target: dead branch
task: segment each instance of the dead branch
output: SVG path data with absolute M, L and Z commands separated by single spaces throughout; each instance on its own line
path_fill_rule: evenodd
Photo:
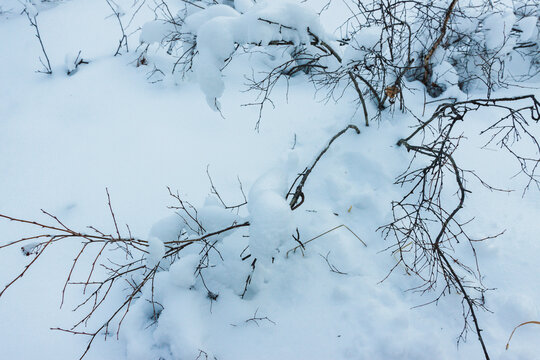
M 287 251 L 286 256 L 287 258 L 291 252 L 295 253 L 300 247 L 303 255 L 303 250 L 305 250 L 305 245 L 329 233 L 339 229 L 341 228 L 345 228 L 347 230 L 353 235 L 367 248 L 367 244 L 354 232 L 347 226 L 345 224 L 341 224 L 318 235 L 314 237 Z
M 425 71 L 424 74 L 424 83 L 427 87 L 428 85 L 430 71 L 429 66 L 429 61 L 432 56 L 444 38 L 446 34 L 448 23 L 453 10 L 458 1 L 459 0 L 452 0 L 451 4 L 446 12 L 441 29 L 439 37 L 437 38 L 435 42 L 429 50 L 423 61 Z
M 242 202 L 236 205 L 227 205 L 222 198 L 220 194 L 216 188 L 214 184 L 211 176 L 209 170 L 209 166 L 208 164 L 206 171 L 211 187 L 211 193 L 216 196 L 224 208 L 230 210 L 237 210 L 237 211 L 243 206 L 247 205 L 247 200 L 246 196 L 244 192 L 242 183 L 238 177 L 238 180 L 239 186 L 241 194 L 242 194 L 243 200 Z
M 423 293 L 435 290 L 440 281 L 444 287 L 433 302 L 448 293 L 453 292 L 460 294 L 463 300 L 464 327 L 459 339 L 464 338 L 469 327 L 470 318 L 486 359 L 489 357 L 476 314 L 477 309 L 485 309 L 484 293 L 486 289 L 482 283 L 474 243 L 495 237 L 476 239 L 469 236 L 465 228 L 471 220 L 460 221 L 458 214 L 464 205 L 468 191 L 466 187 L 466 174 L 473 174 L 474 179 L 479 177 L 475 174 L 461 169 L 453 155 L 464 135 L 454 135 L 456 124 L 465 120 L 466 115 L 481 108 L 491 107 L 506 111 L 507 115 L 495 121 L 479 134 L 490 136 L 485 145 L 493 143 L 508 151 L 520 164 L 522 173 L 529 179 L 525 189 L 532 184 L 539 186 L 539 180 L 536 172 L 540 164 L 540 157 L 534 158 L 520 154 L 512 148 L 515 142 L 526 139 L 540 155 L 540 145 L 529 129 L 527 115 L 535 122 L 540 121 L 540 104 L 533 95 L 509 98 L 479 99 L 441 104 L 427 121 L 420 123 L 410 135 L 398 141 L 398 145 L 414 155 L 406 171 L 397 178 L 396 184 L 407 187 L 407 192 L 401 200 L 392 202 L 393 221 L 380 228 L 385 238 L 393 237 L 396 243 L 390 247 L 399 260 L 390 273 L 400 264 L 404 266 L 408 274 L 415 274 L 423 283 L 414 289 Z M 463 263 L 454 256 L 454 246 L 462 241 L 468 243 L 475 260 L 474 268 Z M 452 206 L 447 199 L 448 191 L 454 191 L 458 203 Z M 414 167 L 417 158 L 427 159 L 429 163 Z M 416 145 L 411 142 L 418 137 L 420 144 Z M 443 181 L 449 176 L 453 181 L 449 183 Z
M 114 0 L 105 0 L 113 12 L 113 14 L 117 20 L 118 23 L 121 31 L 121 38 L 120 38 L 118 46 L 114 55 L 115 56 L 122 54 L 120 52 L 123 46 L 125 48 L 126 52 L 129 52 L 128 43 L 128 38 L 126 34 L 124 26 L 122 22 L 121 16 L 125 15 L 124 14 L 120 12 L 120 8 L 119 5 L 114 2 Z
M 44 69 L 45 70 L 39 70 L 38 72 L 44 73 L 49 75 L 52 74 L 52 69 L 49 58 L 45 49 L 39 29 L 37 18 L 37 14 L 32 16 L 25 7 L 24 11 L 29 21 L 31 26 L 34 27 L 36 33 L 35 35 L 39 42 L 43 54 L 45 58 L 46 63 L 44 63 L 40 56 L 39 59 Z
M 349 125 L 337 133 L 332 137 L 328 143 L 318 155 L 314 161 L 311 166 L 307 167 L 300 175 L 300 181 L 295 190 L 294 193 L 291 192 L 292 188 L 296 182 L 291 186 L 291 189 L 287 195 L 287 199 L 291 194 L 292 196 L 290 203 L 290 207 L 293 211 L 300 206 L 304 202 L 304 197 L 303 188 L 309 176 L 315 167 L 318 162 L 328 150 L 334 141 L 346 132 L 347 130 L 352 129 L 358 134 L 360 134 L 360 131 L 357 126 L 353 125 Z
M 324 256 L 321 254 L 319 254 L 326 262 L 331 272 L 341 275 L 347 275 L 347 273 L 345 273 L 339 270 L 336 266 L 331 263 L 329 259 L 330 251 Z
M 160 263 L 150 268 L 146 261 L 148 241 L 131 237 L 123 237 L 118 225 L 108 189 L 106 189 L 108 207 L 114 228 L 115 234 L 108 234 L 92 226 L 88 227 L 95 233 L 87 233 L 74 230 L 55 216 L 43 210 L 43 214 L 53 220 L 55 224 L 50 224 L 17 218 L 0 214 L 0 218 L 39 228 L 44 232 L 38 235 L 24 237 L 0 246 L 0 249 L 20 245 L 24 255 L 33 257 L 17 276 L 8 283 L 0 293 L 0 297 L 16 282 L 21 279 L 42 255 L 49 246 L 67 239 L 80 241 L 81 247 L 73 259 L 63 287 L 61 307 L 64 303 L 68 286 L 83 286 L 82 294 L 86 294 L 87 289 L 91 289 L 82 302 L 75 307 L 73 311 L 85 311 L 79 321 L 70 328 L 53 328 L 51 329 L 78 335 L 89 336 L 89 341 L 81 359 L 88 353 L 96 337 L 102 333 L 107 337 L 110 328 L 114 325 L 118 336 L 122 323 L 130 309 L 132 302 L 141 297 L 146 283 L 151 285 L 150 301 L 154 310 L 154 321 L 157 317 L 153 289 L 154 276 L 160 269 Z M 207 233 L 198 219 L 195 207 L 181 199 L 178 194 L 173 194 L 169 188 L 170 195 L 179 202 L 180 206 L 172 207 L 181 211 L 197 224 L 198 237 L 192 238 L 180 238 L 175 241 L 164 242 L 166 250 L 164 257 L 171 263 L 175 261 L 179 252 L 188 246 L 199 242 L 202 246 L 200 263 L 197 269 L 197 274 L 208 291 L 208 297 L 214 302 L 219 295 L 211 291 L 206 285 L 202 270 L 209 267 L 210 251 L 214 251 L 221 257 L 215 237 L 242 227 L 249 226 L 249 222 L 235 223 L 225 228 L 213 232 Z M 97 313 L 109 297 L 112 288 L 125 281 L 130 288 L 123 301 L 94 331 L 82 330 Z M 76 269 L 80 266 L 84 256 L 90 253 L 90 247 L 96 250 L 88 265 L 88 272 L 83 281 L 72 280 Z M 118 264 L 110 258 L 103 259 L 106 249 L 125 253 L 126 261 Z M 107 274 L 103 277 L 95 275 L 95 271 L 98 266 L 105 270 Z

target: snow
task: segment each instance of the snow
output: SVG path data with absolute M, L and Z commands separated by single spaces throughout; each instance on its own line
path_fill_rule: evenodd
M 363 60 L 366 54 L 373 49 L 380 40 L 383 29 L 381 26 L 370 26 L 363 28 L 356 33 L 347 47 L 344 54 L 343 61 L 344 63 L 348 63 L 352 61 L 356 61 Z
M 465 17 L 457 17 L 457 18 L 454 23 L 455 29 L 457 31 L 460 33 L 466 34 L 470 34 L 477 30 L 478 24 L 479 22 L 477 18 Z
M 224 208 L 217 198 L 214 196 L 208 196 L 205 200 L 203 205 L 198 210 L 197 216 L 200 223 L 204 225 L 205 231 L 211 233 L 230 226 L 236 222 L 241 222 L 242 218 L 232 211 Z
M 250 9 L 254 4 L 255 3 L 251 0 L 234 0 L 234 8 L 241 13 L 244 13 Z
M 38 248 L 39 243 L 35 242 L 34 243 L 30 243 L 26 245 L 21 247 L 21 252 L 22 250 L 23 255 L 28 256 L 32 255 L 30 254 L 35 254 L 36 250 L 40 250 L 36 248 Z
M 163 242 L 159 239 L 155 237 L 150 237 L 148 241 L 148 254 L 146 258 L 146 266 L 151 269 L 155 268 L 161 261 L 165 254 L 165 247 Z
M 89 224 L 115 235 L 105 191 L 107 187 L 120 230 L 149 242 L 146 266 L 153 269 L 161 260 L 154 282 L 144 287 L 125 318 L 117 341 L 113 327 L 106 341 L 99 335 L 86 359 L 222 359 L 475 359 L 483 356 L 473 333 L 457 348 L 455 339 L 463 327 L 461 297 L 455 293 L 427 306 L 413 308 L 434 298 L 408 290 L 419 284 L 398 265 L 394 274 L 381 283 L 397 260 L 386 249 L 392 242 L 382 240 L 377 228 L 390 220 L 390 203 L 405 191 L 393 183 L 413 156 L 395 145 L 418 121 L 410 113 L 388 112 L 358 135 L 350 131 L 335 141 L 310 175 L 304 189 L 305 203 L 293 212 L 285 198 L 294 179 L 310 164 L 335 133 L 351 123 L 361 126 L 364 118 L 355 110 L 355 91 L 345 91 L 338 102 L 320 102 L 304 75 L 276 85 L 273 107 L 263 113 L 261 132 L 253 131 L 259 109 L 240 106 L 253 100 L 241 80 L 253 71 L 266 71 L 288 57 L 279 50 L 239 57 L 226 70 L 221 67 L 238 44 L 287 40 L 296 44 L 310 40 L 306 29 L 330 40 L 315 11 L 293 2 L 234 1 L 235 8 L 216 4 L 202 10 L 191 7 L 183 27 L 197 35 L 196 77 L 180 82 L 171 72 L 170 60 L 155 48 L 172 27 L 154 18 L 153 12 L 143 6 L 130 28 L 130 49 L 142 42 L 155 45 L 148 50 L 149 61 L 164 70 L 163 81 L 151 85 L 147 77 L 153 65 L 135 67 L 138 51 L 114 57 L 119 31 L 106 3 L 86 0 L 39 4 L 38 22 L 54 70 L 51 76 L 38 74 L 40 48 L 26 17 L 14 12 L 0 21 L 0 42 L 10 50 L 0 52 L 0 201 L 0 213 L 44 222 L 53 221 L 39 212 L 42 207 L 82 232 Z M 478 258 L 486 286 L 494 289 L 485 294 L 489 312 L 478 313 L 492 359 L 534 359 L 539 351 L 537 327 L 519 328 L 508 351 L 503 348 L 514 326 L 540 316 L 538 273 L 538 191 L 490 192 L 470 176 L 463 219 L 476 218 L 469 228 L 477 238 L 507 230 L 502 236 L 477 245 Z M 3 359 L 78 359 L 89 339 L 48 330 L 57 326 L 70 327 L 82 314 L 71 311 L 83 297 L 79 288 L 68 288 L 63 309 L 58 309 L 66 276 L 80 249 L 77 240 L 49 247 L 28 273 L 0 298 L 0 346 Z M 472 112 L 459 125 L 464 137 L 455 157 L 465 169 L 472 169 L 495 186 L 519 190 L 527 180 L 515 175 L 519 168 L 512 157 L 495 147 L 482 148 L 487 138 L 476 135 L 503 111 Z M 411 113 L 427 117 L 445 97 L 485 97 L 484 93 L 463 94 L 456 85 L 460 77 L 443 50 L 434 53 L 433 80 L 447 89 L 434 103 L 424 104 L 424 85 L 408 81 L 403 88 L 404 101 Z M 208 233 L 248 221 L 250 225 L 187 246 L 173 263 L 163 260 L 167 242 L 198 238 L 192 222 L 185 223 L 174 199 L 169 196 L 166 186 L 197 208 L 197 217 Z M 516 19 L 507 13 L 486 18 L 486 46 L 497 51 L 514 24 L 521 30 L 518 41 L 535 41 L 536 17 Z M 0 290 L 35 256 L 34 241 L 0 251 Z M 380 27 L 366 27 L 354 34 L 353 45 L 343 51 L 348 62 L 359 60 L 379 41 Z M 39 230 L 1 220 L 0 245 Z M 85 330 L 91 330 L 124 300 L 126 283 L 111 291 L 110 301 Z M 211 189 L 206 169 L 227 206 L 243 203 L 238 178 L 247 194 L 248 206 L 227 210 Z M 538 83 L 524 84 L 535 89 L 499 89 L 492 97 L 538 92 Z M 66 75 L 80 49 L 88 63 L 71 76 Z M 466 264 L 475 264 L 467 244 L 456 244 L 456 250 Z M 259 16 L 297 28 L 292 31 L 259 21 Z M 462 32 L 473 32 L 478 27 L 475 22 L 458 24 Z M 209 243 L 213 246 L 207 265 L 199 263 Z M 119 2 L 128 19 L 133 0 Z M 86 281 L 83 265 L 73 275 Z M 305 250 L 293 238 L 297 229 Z M 91 266 L 92 254 L 80 261 Z M 114 251 L 106 254 L 117 261 Z
M 183 29 L 187 32 L 197 34 L 199 30 L 204 24 L 213 19 L 217 17 L 237 17 L 241 15 L 234 9 L 229 6 L 218 4 L 210 6 L 203 10 L 195 12 L 195 13 L 185 18 L 185 23 Z
M 485 42 L 487 50 L 492 50 L 501 51 L 501 53 L 505 53 L 503 46 L 506 48 L 512 48 L 508 43 L 508 37 L 514 24 L 517 20 L 514 14 L 511 10 L 507 10 L 502 13 L 495 13 L 489 16 L 484 20 L 485 34 Z
M 536 38 L 538 34 L 538 30 L 537 26 L 538 18 L 535 16 L 528 16 L 520 20 L 517 24 L 519 28 L 522 32 L 520 36 L 520 41 L 525 42 L 532 41 Z
M 38 10 L 35 5 L 31 2 L 27 2 L 25 5 L 25 10 L 31 18 L 32 17 L 36 17 L 38 14 L 39 13 Z
M 145 23 L 142 27 L 141 32 L 139 39 L 141 43 L 153 44 L 154 43 L 159 43 L 175 28 L 172 24 L 165 22 L 161 20 L 156 20 Z
M 276 256 L 279 248 L 293 233 L 292 212 L 284 196 L 287 192 L 288 188 L 287 179 L 287 173 L 281 169 L 274 169 L 261 176 L 255 183 L 250 191 L 248 198 L 248 206 L 250 217 L 250 234 L 249 247 L 251 255 L 260 262 L 267 265 L 271 263 Z
M 185 288 L 187 289 L 195 284 L 195 271 L 199 263 L 199 257 L 195 254 L 191 254 L 184 257 L 182 257 L 171 266 L 169 270 L 169 274 L 172 284 L 178 287 Z
M 206 98 L 209 107 L 216 111 L 222 110 L 218 99 L 222 96 L 225 87 L 221 71 L 224 61 L 232 55 L 236 45 L 255 44 L 267 44 L 271 41 L 290 41 L 296 44 L 310 44 L 308 30 L 317 35 L 324 41 L 327 37 L 321 25 L 316 14 L 307 8 L 295 3 L 281 0 L 273 2 L 262 2 L 247 9 L 241 14 L 229 6 L 219 4 L 210 6 L 186 17 L 182 30 L 196 35 L 196 46 L 199 53 L 195 69 L 198 82 Z
M 432 72 L 433 82 L 440 85 L 445 86 L 445 88 L 457 85 L 459 77 L 454 67 L 450 65 L 447 61 L 440 61 L 439 64 L 432 68 Z
M 220 105 L 217 99 L 222 96 L 225 86 L 221 76 L 221 69 L 223 62 L 233 53 L 235 44 L 234 35 L 230 29 L 234 25 L 234 21 L 229 17 L 219 16 L 203 23 L 197 32 L 197 49 L 199 52 L 199 57 L 196 69 L 197 79 L 210 107 L 215 110 L 220 110 Z

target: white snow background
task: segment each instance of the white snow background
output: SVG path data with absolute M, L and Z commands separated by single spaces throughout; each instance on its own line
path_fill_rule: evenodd
M 53 75 L 38 74 L 40 47 L 18 1 L 1 0 L 0 27 L 0 213 L 20 218 L 49 221 L 39 210 L 46 209 L 77 230 L 91 225 L 114 232 L 104 188 L 109 190 L 118 223 L 129 224 L 134 237 L 151 239 L 152 255 L 160 255 L 163 240 L 175 239 L 183 223 L 167 206 L 174 204 L 167 190 L 167 185 L 201 209 L 201 218 L 211 231 L 248 216 L 253 225 L 220 238 L 223 260 L 216 263 L 206 281 L 220 296 L 212 302 L 193 276 L 199 248 L 187 248 L 181 260 L 156 276 L 155 295 L 164 308 L 156 325 L 149 318 L 149 304 L 142 298 L 133 304 L 119 333 L 97 338 L 86 359 L 195 359 L 204 352 L 220 360 L 273 359 L 482 359 L 482 351 L 472 331 L 466 343 L 455 344 L 463 325 L 460 295 L 444 296 L 438 303 L 416 308 L 434 296 L 407 291 L 419 282 L 399 269 L 382 283 L 395 261 L 377 229 L 390 219 L 390 201 L 400 197 L 400 188 L 392 183 L 411 157 L 394 143 L 408 132 L 415 119 L 398 111 L 386 114 L 380 123 L 360 128 L 361 134 L 347 133 L 337 140 L 313 171 L 304 190 L 307 199 L 301 208 L 292 213 L 283 197 L 298 172 L 302 171 L 335 133 L 351 122 L 360 126 L 364 120 L 354 106 L 355 92 L 346 93 L 339 103 L 319 101 L 309 83 L 300 76 L 275 88 L 275 108 L 264 110 L 260 132 L 253 131 L 259 109 L 240 106 L 253 100 L 241 80 L 255 59 L 243 55 L 220 75 L 204 78 L 199 68 L 192 79 L 182 81 L 168 74 L 158 84 L 147 78 L 151 67 L 135 67 L 140 31 L 129 37 L 130 53 L 113 57 L 119 38 L 119 28 L 105 1 L 77 0 L 38 4 L 40 29 L 52 65 Z M 513 158 L 495 148 L 480 149 L 486 140 L 469 136 L 456 156 L 465 168 L 473 168 L 495 186 L 517 189 L 510 193 L 491 192 L 472 180 L 464 215 L 476 218 L 471 232 L 480 238 L 506 230 L 502 236 L 477 245 L 479 263 L 488 291 L 485 299 L 491 312 L 478 312 L 486 343 L 493 359 L 539 359 L 540 329 L 534 326 L 519 328 L 508 351 L 504 346 L 513 327 L 525 321 L 539 320 L 540 200 L 535 188 L 522 197 L 523 178 L 513 176 L 519 169 Z M 59 309 L 63 284 L 79 246 L 75 243 L 52 247 L 0 300 L 0 359 L 77 359 L 86 348 L 87 338 L 49 330 L 54 327 L 69 327 L 79 319 L 71 310 L 83 296 L 74 288 L 68 289 L 66 303 Z M 28 262 L 17 247 L 0 250 L 0 283 L 3 288 Z M 249 202 L 249 214 L 224 212 L 210 196 L 207 166 L 221 195 L 231 204 L 243 201 L 237 178 L 241 180 Z M 367 248 L 343 227 L 308 244 L 304 256 L 299 252 L 284 255 L 297 244 L 291 237 L 297 227 L 304 241 L 344 223 L 367 244 Z M 246 298 L 239 297 L 251 264 L 238 256 L 247 245 L 259 260 Z M 498 112 L 476 112 L 460 127 L 476 135 Z M 1 221 L 0 245 L 29 233 L 27 226 Z M 423 113 L 423 85 L 414 83 L 404 95 L 412 112 Z M 81 66 L 75 75 L 67 77 L 65 60 L 79 53 L 89 64 Z M 212 61 L 226 59 L 227 49 L 210 48 L 205 64 L 214 71 L 221 71 Z M 502 90 L 495 95 L 540 94 L 533 82 L 526 89 Z M 152 13 L 144 7 L 135 19 L 130 32 L 152 19 Z M 336 7 L 320 20 L 330 28 L 340 10 Z M 524 20 L 524 38 L 537 36 L 528 18 Z M 110 310 L 124 298 L 120 288 L 111 295 Z M 466 96 L 451 88 L 440 97 Z M 207 37 L 228 35 L 216 32 L 206 23 Z M 296 19 L 310 26 L 319 19 Z M 343 274 L 332 272 L 324 256 Z M 222 114 L 212 109 L 218 97 Z M 236 8 L 250 8 L 251 2 L 245 1 Z M 464 261 L 474 261 L 464 249 Z M 119 1 L 127 8 L 133 1 Z M 223 16 L 214 21 L 233 21 Z M 426 107 L 428 114 L 436 104 Z

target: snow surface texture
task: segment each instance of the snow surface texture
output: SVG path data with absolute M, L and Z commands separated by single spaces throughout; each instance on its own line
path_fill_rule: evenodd
M 163 253 L 163 242 L 192 235 L 178 216 L 165 207 L 172 203 L 165 186 L 177 187 L 199 210 L 199 218 L 208 231 L 249 219 L 253 226 L 219 237 L 222 260 L 216 256 L 206 274 L 206 285 L 220 296 L 213 302 L 196 274 L 201 248 L 189 246 L 169 269 L 156 274 L 155 298 L 163 307 L 157 322 L 153 321 L 148 288 L 128 313 L 117 343 L 113 335 L 105 342 L 96 339 L 87 359 L 195 359 L 204 351 L 210 359 L 455 359 L 481 359 L 480 349 L 473 334 L 458 348 L 454 342 L 462 327 L 460 296 L 445 296 L 438 304 L 411 309 L 432 299 L 406 290 L 418 285 L 415 279 L 401 272 L 380 283 L 397 260 L 382 250 L 389 245 L 374 230 L 389 219 L 389 202 L 402 194 L 392 183 L 410 157 L 394 141 L 409 132 L 416 119 L 397 113 L 357 135 L 349 133 L 338 140 L 310 176 L 303 206 L 291 214 L 283 197 L 298 172 L 302 171 L 333 134 L 350 122 L 362 123 L 351 105 L 355 93 L 346 94 L 339 105 L 314 101 L 311 86 L 301 78 L 291 78 L 287 103 L 284 84 L 275 94 L 276 109 L 265 114 L 263 132 L 252 132 L 257 110 L 239 106 L 248 101 L 233 80 L 247 63 L 216 73 L 215 60 L 224 57 L 239 34 L 233 31 L 214 32 L 220 24 L 230 31 L 236 21 L 246 21 L 257 14 L 249 1 L 235 1 L 237 13 L 208 17 L 189 25 L 225 40 L 222 48 L 208 47 L 207 59 L 214 72 L 208 81 L 211 106 L 217 97 L 227 104 L 226 119 L 211 111 L 197 89 L 201 82 L 176 85 L 176 77 L 166 77 L 157 85 L 148 84 L 148 68 L 134 66 L 138 54 L 112 58 L 117 42 L 118 29 L 105 2 L 83 0 L 59 2 L 57 6 L 40 5 L 38 19 L 54 72 L 52 77 L 36 74 L 40 49 L 25 16 L 15 16 L 19 2 L 7 3 L 15 9 L 0 21 L 0 41 L 10 51 L 0 51 L 0 173 L 0 213 L 40 220 L 39 208 L 49 210 L 80 230 L 89 224 L 114 231 L 108 212 L 104 187 L 108 187 L 119 223 L 129 223 L 134 236 L 151 240 L 149 266 L 157 264 Z M 519 323 L 539 318 L 540 287 L 536 274 L 540 245 L 538 238 L 538 192 L 522 199 L 519 193 L 491 193 L 472 181 L 466 215 L 476 216 L 475 232 L 480 237 L 507 230 L 505 235 L 477 247 L 485 284 L 496 289 L 487 293 L 489 313 L 478 313 L 493 359 L 535 359 L 538 353 L 538 329 L 524 327 L 517 331 L 509 351 L 503 349 L 511 329 Z M 70 310 L 81 295 L 72 289 L 63 312 L 58 310 L 62 285 L 79 248 L 75 245 L 51 249 L 21 281 L 0 299 L 0 357 L 8 359 L 74 359 L 85 349 L 87 338 L 49 331 L 50 326 L 69 326 L 78 320 Z M 499 187 L 519 188 L 515 162 L 494 149 L 479 151 L 485 141 L 470 139 L 456 156 L 468 168 L 474 168 Z M 248 209 L 240 214 L 224 210 L 214 196 L 207 197 L 209 186 L 205 171 L 208 163 L 219 192 L 233 203 L 242 198 L 238 191 L 237 174 L 247 191 Z M 0 252 L 0 284 L 6 284 L 28 260 L 18 249 Z M 343 227 L 308 244 L 304 257 L 300 252 L 286 253 L 298 244 L 290 237 L 298 226 L 303 242 L 344 223 L 369 245 L 365 247 Z M 417 115 L 423 112 L 422 87 L 411 82 L 405 100 Z M 79 49 L 90 62 L 69 78 L 65 73 L 66 67 Z M 26 228 L 1 222 L 1 243 L 26 233 Z M 463 126 L 473 135 L 497 113 L 481 114 Z M 434 72 L 450 84 L 456 80 L 448 63 L 441 62 Z M 144 26 L 141 41 L 159 41 L 158 32 L 171 30 L 158 27 L 157 31 Z M 519 23 L 523 38 L 535 37 L 531 19 Z M 142 10 L 133 29 L 153 18 Z M 242 300 L 245 279 L 253 274 L 250 288 Z M 241 253 L 249 245 L 252 258 L 242 262 Z M 464 95 L 453 87 L 441 97 Z M 290 19 L 314 26 L 312 17 Z M 360 39 L 358 49 L 374 42 Z M 257 266 L 252 273 L 251 259 L 257 257 Z M 122 301 L 121 291 L 113 295 L 113 300 Z M 494 25 L 489 31 L 507 31 Z M 136 34 L 129 45 L 137 45 Z M 436 104 L 425 109 L 428 115 Z

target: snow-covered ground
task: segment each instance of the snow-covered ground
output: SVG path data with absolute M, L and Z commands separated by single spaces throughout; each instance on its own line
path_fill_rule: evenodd
M 129 224 L 133 236 L 140 238 L 176 239 L 182 222 L 167 205 L 174 205 L 167 186 L 198 207 L 210 230 L 248 215 L 245 209 L 237 216 L 213 209 L 206 169 L 226 203 L 242 203 L 239 178 L 248 198 L 251 229 L 239 229 L 220 239 L 223 261 L 215 261 L 207 276 L 208 286 L 220 296 L 211 302 L 199 279 L 193 278 L 195 246 L 186 248 L 185 255 L 167 271 L 157 273 L 154 294 L 164 309 L 155 325 L 149 317 L 148 292 L 133 304 L 119 333 L 97 338 L 86 359 L 223 359 L 477 359 L 483 356 L 473 330 L 458 347 L 455 340 L 463 328 L 461 296 L 454 294 L 443 297 L 437 304 L 414 307 L 432 300 L 434 295 L 407 291 L 419 283 L 399 268 L 381 283 L 396 262 L 377 228 L 390 220 L 390 203 L 403 193 L 393 182 L 411 158 L 404 149 L 394 146 L 397 140 L 409 133 L 415 119 L 399 112 L 385 114 L 380 122 L 363 128 L 363 118 L 353 104 L 355 92 L 346 93 L 338 102 L 321 102 L 306 79 L 300 76 L 274 89 L 275 108 L 266 107 L 259 132 L 254 131 L 259 109 L 240 105 L 253 101 L 253 94 L 245 92 L 241 75 L 251 59 L 245 55 L 225 71 L 225 91 L 220 100 L 222 114 L 211 109 L 197 83 L 188 80 L 177 84 L 172 75 L 155 84 L 148 76 L 152 66 L 136 67 L 138 32 L 130 36 L 130 53 L 113 57 L 121 33 L 106 1 L 76 0 L 43 4 L 38 18 L 41 34 L 52 64 L 53 75 L 38 74 L 40 47 L 18 1 L 1 0 L 0 17 L 0 213 L 20 218 L 50 222 L 39 210 L 47 210 L 81 232 L 89 225 L 114 233 L 107 203 L 107 187 L 119 225 Z M 476 217 L 470 231 L 479 238 L 507 230 L 502 236 L 477 245 L 479 264 L 487 287 L 486 304 L 491 312 L 478 312 L 484 337 L 493 359 L 538 359 L 540 329 L 535 326 L 519 328 L 508 351 L 504 346 L 513 327 L 525 321 L 539 320 L 540 201 L 536 188 L 522 197 L 523 178 L 513 176 L 517 169 L 513 158 L 493 148 L 481 150 L 484 141 L 473 137 L 464 142 L 457 156 L 465 168 L 473 168 L 494 186 L 518 189 L 510 193 L 491 192 L 473 180 L 467 187 L 471 192 L 462 217 Z M 48 249 L 30 271 L 0 298 L 0 359 L 77 359 L 86 348 L 87 338 L 48 329 L 70 327 L 81 315 L 71 311 L 83 295 L 75 288 L 68 289 L 66 304 L 59 310 L 64 282 L 79 248 L 77 241 Z M 298 210 L 288 213 L 281 210 L 288 205 L 279 197 L 336 132 L 352 122 L 360 127 L 360 136 L 351 131 L 339 138 L 317 165 L 305 186 L 306 201 Z M 0 249 L 0 288 L 19 273 L 28 261 L 17 247 Z M 1 221 L 0 245 L 33 233 L 27 226 Z M 298 229 L 303 242 L 339 225 L 347 225 L 355 234 L 342 227 L 309 243 L 304 257 L 300 252 L 284 254 L 298 244 L 288 235 Z M 497 113 L 477 112 L 462 126 L 468 135 L 478 133 Z M 408 107 L 417 114 L 424 112 L 421 83 L 412 83 L 405 96 Z M 240 298 L 252 261 L 239 258 L 244 248 L 251 244 L 252 254 L 260 254 L 248 293 Z M 64 58 L 79 51 L 86 61 L 73 76 L 66 76 Z M 131 25 L 130 33 L 152 17 L 145 7 Z M 110 311 L 122 300 L 121 285 L 105 308 Z M 540 92 L 531 84 L 532 89 L 519 89 L 520 94 Z M 274 260 L 262 258 L 278 248 Z M 106 314 L 97 313 L 94 328 Z M 424 109 L 428 115 L 436 104 Z M 470 253 L 463 256 L 470 264 Z M 274 240 L 270 249 L 263 247 Z

